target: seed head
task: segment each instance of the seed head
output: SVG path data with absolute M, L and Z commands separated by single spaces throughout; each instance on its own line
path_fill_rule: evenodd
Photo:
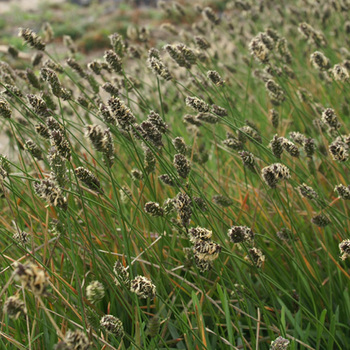
M 116 126 L 117 124 L 117 120 L 115 116 L 111 114 L 109 108 L 103 104 L 101 103 L 99 107 L 99 110 L 101 115 L 103 119 L 106 124 L 110 124 Z
M 26 313 L 25 303 L 20 299 L 19 299 L 18 295 L 14 295 L 16 296 L 12 296 L 7 299 L 6 300 L 3 307 L 3 312 L 9 316 L 9 318 L 16 320 L 22 315 Z
M 87 169 L 83 167 L 79 167 L 75 169 L 75 173 L 78 179 L 82 182 L 90 189 L 99 193 L 103 193 L 100 182 L 96 176 L 90 171 Z
M 223 195 L 215 195 L 212 197 L 212 201 L 216 204 L 223 207 L 228 207 L 232 205 L 233 204 L 233 200 L 228 197 L 227 197 Z
M 187 61 L 181 51 L 174 45 L 168 45 L 170 44 L 166 45 L 165 44 L 164 48 L 172 59 L 177 63 L 180 67 L 191 68 L 191 64 Z
M 336 130 L 340 128 L 341 126 L 341 125 L 338 120 L 337 115 L 336 115 L 334 110 L 330 108 L 327 108 L 323 111 L 321 119 L 322 121 L 323 122 L 331 128 Z
M 33 67 L 34 67 L 40 64 L 43 57 L 43 53 L 41 52 L 37 52 L 32 56 L 31 61 Z
M 43 91 L 40 92 L 40 97 L 44 100 L 48 108 L 53 111 L 57 109 L 57 106 L 53 100 L 52 96 L 49 92 Z
M 65 234 L 63 233 L 67 231 L 66 230 L 65 225 L 60 221 L 56 219 L 52 219 L 49 223 L 49 227 L 48 232 L 53 234 L 54 235 L 60 235 Z
M 238 140 L 236 137 L 231 134 L 229 134 L 227 139 L 223 141 L 223 143 L 225 146 L 234 150 L 241 150 L 243 148 L 243 144 L 242 141 Z
M 213 104 L 212 106 L 211 104 L 211 112 L 221 117 L 224 117 L 228 115 L 228 113 L 226 109 L 217 105 Z
M 170 23 L 164 23 L 161 25 L 161 29 L 165 30 L 174 35 L 177 35 L 178 33 L 177 28 L 176 30 L 175 26 Z
M 164 202 L 162 207 L 164 211 L 164 214 L 167 215 L 174 211 L 175 210 L 175 206 L 174 199 L 172 198 L 167 198 Z
M 93 146 L 97 151 L 102 152 L 104 151 L 104 146 L 103 139 L 104 135 L 101 126 L 95 124 L 93 125 L 87 125 L 86 127 L 87 131 L 85 135 L 85 136 L 89 138 Z
M 332 71 L 332 75 L 335 81 L 348 82 L 349 80 L 349 74 L 347 68 L 340 64 L 336 64 L 333 68 Z
M 61 97 L 62 95 L 62 87 L 60 83 L 56 73 L 51 69 L 47 68 L 41 68 L 40 73 L 43 80 L 48 82 L 51 90 L 54 96 L 55 95 L 57 97 Z
M 17 262 L 15 265 L 15 269 L 13 273 L 15 280 L 21 282 L 22 286 L 32 291 L 36 295 L 41 295 L 45 293 L 47 285 L 47 277 L 44 270 L 36 265 L 30 262 L 28 262 L 23 265 Z
M 194 242 L 193 251 L 195 256 L 200 260 L 209 261 L 211 262 L 217 259 L 221 250 L 221 246 L 209 240 L 198 240 Z
M 124 102 L 117 97 L 113 97 L 108 100 L 108 104 L 110 108 L 112 113 L 116 118 L 118 122 L 119 127 L 126 130 L 130 129 L 132 124 L 136 123 L 136 119 L 135 117 L 130 110 L 125 104 Z
M 125 45 L 123 41 L 123 39 L 121 35 L 117 33 L 113 33 L 112 35 L 109 35 L 110 42 L 113 49 L 116 54 L 122 57 L 123 57 L 125 49 Z
M 44 51 L 45 49 L 45 43 L 43 43 L 41 37 L 34 33 L 31 29 L 27 28 L 21 28 L 20 27 L 18 36 L 22 37 L 26 43 L 30 45 L 31 47 L 36 49 L 40 51 Z
M 219 118 L 216 116 L 212 114 L 208 113 L 199 113 L 196 117 L 196 119 L 197 121 L 206 123 L 211 124 L 217 124 L 219 122 Z
M 93 73 L 97 75 L 101 75 L 102 67 L 102 65 L 100 61 L 95 60 L 87 64 L 88 69 L 92 71 Z
M 77 330 L 73 331 L 69 330 L 66 334 L 64 340 L 57 344 L 55 350 L 65 349 L 70 350 L 70 349 L 79 350 L 89 350 L 90 348 L 90 343 L 88 338 L 85 333 L 84 334 L 81 330 Z
M 331 222 L 327 216 L 323 214 L 318 214 L 320 215 L 314 216 L 311 220 L 311 222 L 315 225 L 319 227 L 325 227 L 331 223 Z
M 199 259 L 197 255 L 194 255 L 194 261 L 196 265 L 200 272 L 205 272 L 209 270 L 213 267 L 213 262 L 209 260 Z
M 30 139 L 28 139 L 25 143 L 25 144 L 24 148 L 35 158 L 38 160 L 42 160 L 43 159 L 42 154 L 42 152 L 39 146 Z
M 209 105 L 202 100 L 196 97 L 187 97 L 186 100 L 186 105 L 190 107 L 199 112 L 201 112 L 205 113 L 209 111 Z
M 186 114 L 183 119 L 186 124 L 190 124 L 192 127 L 192 125 L 198 127 L 202 126 L 202 123 L 196 118 L 198 117 L 188 114 Z
M 119 190 L 120 195 L 120 199 L 122 203 L 126 203 L 130 201 L 132 198 L 132 193 L 128 187 L 124 186 Z
M 300 153 L 299 150 L 295 144 L 291 141 L 285 138 L 282 138 L 282 147 L 293 157 L 299 157 Z
M 153 56 L 151 56 L 148 60 L 149 65 L 155 75 L 157 75 L 164 79 L 168 81 L 174 79 L 169 71 L 169 70 L 164 64 L 161 60 Z
M 194 39 L 196 43 L 196 44 L 200 49 L 205 50 L 209 49 L 211 45 L 210 44 L 205 37 L 200 36 L 196 36 Z
M 300 22 L 298 29 L 301 34 L 307 39 L 309 39 L 314 31 L 314 28 L 313 30 L 312 26 L 305 22 L 301 23 Z
M 50 179 L 46 179 L 39 182 L 35 182 L 33 186 L 34 188 L 34 192 L 41 198 L 47 201 L 48 205 L 58 207 L 64 210 L 68 209 L 67 208 L 67 201 L 66 197 L 64 197 L 61 190 L 58 186 L 56 182 Z
M 68 35 L 64 35 L 63 38 L 63 42 L 64 46 L 68 48 L 71 54 L 75 54 L 77 52 L 77 48 L 72 38 Z
M 177 47 L 176 48 L 181 54 L 189 65 L 194 64 L 195 64 L 197 60 L 197 56 L 194 51 L 185 45 L 183 44 L 179 44 L 175 46 Z
M 245 226 L 232 226 L 228 231 L 228 235 L 232 243 L 242 243 L 248 241 L 252 241 L 254 238 L 254 234 L 252 230 L 249 227 Z
M 140 59 L 142 55 L 142 52 L 139 47 L 135 46 L 129 46 L 128 48 L 128 52 L 131 57 L 136 59 Z
M 151 48 L 148 52 L 148 57 L 149 59 L 153 57 L 159 60 L 160 60 L 160 54 L 159 50 L 155 48 Z
M 317 51 L 310 55 L 310 61 L 315 68 L 321 71 L 325 71 L 330 68 L 330 63 L 329 59 L 321 52 Z
M 186 179 L 188 176 L 191 170 L 191 164 L 189 160 L 182 154 L 177 154 L 174 156 L 174 160 L 173 163 L 176 169 L 178 174 L 181 178 Z
M 304 150 L 307 157 L 312 158 L 313 155 L 315 151 L 315 147 L 316 148 L 314 139 L 310 138 L 306 138 L 304 144 Z
M 282 89 L 274 80 L 270 79 L 266 82 L 265 86 L 272 101 L 278 104 L 279 104 L 285 100 L 285 95 L 283 90 Z
M 266 184 L 271 188 L 276 188 L 277 185 L 280 180 L 285 180 L 290 178 L 290 172 L 288 168 L 284 165 L 279 163 L 275 163 L 271 165 L 263 168 L 262 171 L 262 176 Z
M 45 118 L 50 116 L 51 113 L 49 111 L 46 103 L 42 98 L 35 95 L 29 94 L 27 96 L 28 101 L 33 108 L 35 113 Z
M 194 205 L 198 207 L 198 209 L 199 209 L 204 212 L 208 211 L 208 207 L 204 199 L 203 199 L 199 197 L 193 197 L 193 200 L 192 205 Z
M 245 257 L 245 260 L 251 263 L 252 265 L 258 267 L 256 268 L 261 268 L 265 260 L 265 256 L 261 250 L 255 247 L 252 248 L 248 250 L 249 254 Z
M 147 141 L 151 143 L 156 147 L 159 148 L 163 147 L 162 136 L 162 135 L 154 125 L 153 123 L 148 120 L 141 122 L 140 129 L 140 131 L 143 138 Z
M 172 140 L 172 142 L 177 152 L 183 155 L 187 155 L 186 154 L 188 150 L 187 146 L 183 138 L 181 137 L 176 137 L 176 138 Z
M 154 202 L 147 202 L 144 207 L 145 212 L 150 215 L 153 216 L 157 217 L 158 216 L 163 216 L 164 214 L 164 210 L 158 203 Z
M 314 191 L 312 187 L 309 186 L 304 183 L 303 184 L 297 187 L 297 189 L 302 197 L 306 198 L 310 200 L 316 200 L 319 198 L 318 194 Z
M 70 160 L 71 156 L 71 149 L 70 145 L 68 141 L 61 130 L 56 129 L 51 131 L 50 136 L 51 145 L 56 149 L 59 154 L 59 155 L 68 160 Z
M 13 235 L 13 239 L 19 243 L 23 246 L 24 246 L 29 243 L 30 239 L 30 235 L 27 232 L 16 229 L 15 233 Z
M 287 228 L 283 228 L 275 234 L 281 241 L 288 241 L 294 239 L 295 239 L 291 230 Z
M 329 146 L 329 151 L 332 157 L 335 161 L 344 162 L 348 160 L 349 156 L 348 151 L 348 147 L 345 142 L 339 141 L 333 141 Z
M 340 252 L 341 256 L 339 257 L 343 260 L 346 260 L 350 255 L 350 241 L 348 238 L 347 240 L 343 240 L 339 245 Z
M 116 87 L 112 84 L 109 82 L 107 82 L 102 85 L 102 89 L 106 91 L 108 93 L 113 97 L 117 97 L 119 95 L 119 91 L 117 87 Z
M 269 118 L 271 122 L 272 125 L 275 129 L 278 128 L 279 122 L 279 113 L 274 109 L 270 109 L 269 112 Z
M 94 304 L 103 299 L 104 298 L 105 292 L 104 287 L 102 283 L 98 281 L 94 281 L 90 282 L 86 289 L 86 296 L 89 301 Z
M 345 200 L 350 200 L 350 186 L 345 186 L 341 184 L 335 187 L 335 191 L 338 192 L 339 197 L 340 197 Z
M 114 145 L 111 132 L 110 133 L 110 129 L 106 129 L 103 134 L 102 142 L 103 146 L 103 161 L 106 166 L 111 167 L 114 163 Z
M 117 287 L 118 286 L 122 284 L 129 288 L 130 284 L 129 273 L 127 269 L 120 261 L 116 261 L 114 267 L 113 266 L 113 271 L 115 276 L 114 281 Z
M 55 147 L 52 147 L 49 151 L 49 164 L 52 172 L 50 174 L 52 179 L 56 181 L 61 188 L 63 188 L 66 184 L 67 179 L 66 174 L 67 170 L 66 167 L 65 160 L 60 154 Z
M 288 347 L 290 342 L 286 339 L 280 336 L 279 337 L 275 339 L 275 340 L 271 342 L 271 345 L 270 350 L 287 350 Z
M 10 45 L 9 44 L 7 51 L 15 60 L 18 57 L 19 53 L 19 51 L 14 46 Z
M 156 171 L 156 158 L 153 153 L 151 149 L 147 147 L 144 147 L 144 168 L 146 173 L 149 174 Z
M 37 89 L 41 89 L 41 85 L 39 80 L 37 76 L 35 75 L 34 71 L 29 68 L 27 68 L 25 74 L 26 77 L 28 81 L 33 87 Z
M 209 70 L 207 73 L 208 80 L 209 78 L 213 84 L 219 87 L 223 86 L 225 82 L 221 77 L 219 73 L 218 72 L 213 70 Z
M 220 23 L 220 18 L 214 13 L 213 9 L 209 7 L 205 7 L 202 12 L 203 18 L 206 20 L 210 21 L 212 24 L 217 25 Z
M 49 22 L 45 22 L 42 26 L 42 30 L 44 34 L 44 40 L 47 42 L 52 42 L 54 38 L 54 32 L 52 27 L 50 23 Z
M 288 50 L 288 45 L 287 40 L 283 37 L 281 38 L 279 38 L 276 43 L 276 49 L 278 53 L 279 51 L 280 56 L 281 56 L 285 63 L 290 64 L 292 61 L 292 56 L 289 49 Z M 272 36 L 270 35 L 269 35 L 270 37 Z
M 151 300 L 155 298 L 156 294 L 156 287 L 152 282 L 151 280 L 143 276 L 138 276 L 132 280 L 131 283 L 130 291 L 134 293 L 141 298 L 145 299 L 149 298 Z
M 2 183 L 6 177 L 7 177 L 11 170 L 10 168 L 10 164 L 7 158 L 8 157 L 1 154 L 0 155 L 0 183 Z
M 71 57 L 66 60 L 67 65 L 75 71 L 81 78 L 85 79 L 87 76 L 86 72 L 84 70 L 80 65 L 74 58 Z
M 111 50 L 106 50 L 108 51 L 105 51 L 104 57 L 106 61 L 109 65 L 111 69 L 118 73 L 122 71 L 122 61 L 120 57 L 115 52 Z
M 192 204 L 190 197 L 185 193 L 181 193 L 180 191 L 176 197 L 174 203 L 179 216 L 181 221 L 181 224 L 186 227 L 189 225 L 192 213 L 191 203 Z
M 167 174 L 163 174 L 158 177 L 159 179 L 160 180 L 165 184 L 169 186 L 175 186 L 175 183 L 171 176 Z
M 15 96 L 22 98 L 23 96 L 22 91 L 13 84 L 4 84 L 5 90 L 1 91 L 2 94 L 6 95 L 11 98 Z
M 3 118 L 9 119 L 11 118 L 12 112 L 9 103 L 5 100 L 0 98 L 0 116 L 5 117 Z
M 322 32 L 316 30 L 310 25 L 304 22 L 299 24 L 299 31 L 308 41 L 313 43 L 318 47 L 322 46 L 326 46 L 327 44 L 325 37 Z
M 254 173 L 256 172 L 255 163 L 255 158 L 253 154 L 247 151 L 240 151 L 242 152 L 238 152 L 242 160 L 244 166 Z
M 131 170 L 131 176 L 133 181 L 141 181 L 143 178 L 143 174 L 141 170 L 135 168 Z
M 272 139 L 269 145 L 270 148 L 275 157 L 280 159 L 283 152 L 283 146 L 282 148 L 283 141 L 283 137 L 278 137 L 277 133 Z
M 115 337 L 120 338 L 124 337 L 124 332 L 123 325 L 122 321 L 116 317 L 112 315 L 106 315 L 101 318 L 100 323 L 101 328 L 104 328 L 107 332 L 112 333 Z
M 259 36 L 257 36 L 253 38 L 249 44 L 249 49 L 252 56 L 258 61 L 265 64 L 268 63 L 269 59 L 269 55 L 270 51 L 263 41 L 261 39 Z
M 63 67 L 58 63 L 57 63 L 50 59 L 48 59 L 43 62 L 43 67 L 54 71 L 58 73 L 63 73 L 64 71 Z
M 194 244 L 195 243 L 202 240 L 207 241 L 211 239 L 212 235 L 212 231 L 205 228 L 203 228 L 198 226 L 195 228 L 191 228 L 188 233 L 189 235 L 190 242 Z
M 165 134 L 168 128 L 168 126 L 163 120 L 158 113 L 154 112 L 155 111 L 150 111 L 150 112 L 147 119 L 149 122 L 153 124 L 153 125 L 160 133 Z
M 306 139 L 307 139 L 305 135 L 304 135 L 299 132 L 290 132 L 289 135 L 292 140 L 296 143 L 302 146 L 305 144 Z

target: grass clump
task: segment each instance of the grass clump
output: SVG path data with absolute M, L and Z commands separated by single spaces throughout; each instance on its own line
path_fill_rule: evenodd
M 345 6 L 300 1 L 273 6 L 272 2 L 220 2 L 220 11 L 214 7 L 161 1 L 149 24 L 131 25 L 125 34 L 109 33 L 110 46 L 93 58 L 80 53 L 72 37 L 64 37 L 65 47 L 56 55 L 55 46 L 59 39 L 48 23 L 39 33 L 24 27 L 19 32 L 27 47 L 26 55 L 4 55 L 0 64 L 0 103 L 1 129 L 9 141 L 0 158 L 2 288 L 0 293 L 3 311 L 1 347 L 25 349 L 229 349 L 347 349 L 350 311 L 348 259 L 350 255 L 348 202 L 349 195 L 349 129 L 348 86 L 349 52 L 344 46 L 348 41 L 349 26 Z M 161 18 L 167 25 L 158 25 L 153 18 Z

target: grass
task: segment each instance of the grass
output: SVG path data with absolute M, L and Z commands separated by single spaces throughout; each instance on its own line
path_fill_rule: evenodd
M 1 347 L 5 349 L 50 349 L 69 344 L 69 331 L 82 331 L 76 336 L 86 339 L 92 349 L 267 349 L 279 335 L 289 341 L 288 349 L 347 349 L 350 311 L 348 261 L 340 259 L 339 243 L 349 238 L 348 202 L 334 190 L 338 184 L 348 185 L 348 79 L 338 81 L 331 67 L 341 62 L 346 72 L 348 53 L 343 47 L 348 41 L 345 11 L 326 5 L 320 8 L 301 1 L 296 8 L 287 2 L 262 8 L 254 1 L 244 10 L 239 3 L 225 2 L 214 8 L 222 19 L 217 25 L 189 4 L 184 7 L 185 16 L 170 3 L 151 12 L 150 20 L 123 31 L 125 37 L 114 37 L 121 45 L 116 51 L 121 60 L 115 71 L 105 69 L 98 76 L 87 66 L 94 59 L 80 52 L 73 54 L 66 48 L 57 49 L 65 32 L 61 27 L 51 43 L 47 43 L 41 64 L 33 68 L 27 55 L 36 53 L 27 44 L 26 55 L 16 59 L 4 53 L 0 69 L 2 131 L 10 138 L 1 158 L 2 189 L 1 232 Z M 160 50 L 160 61 L 169 69 L 172 79 L 166 80 L 149 69 L 149 51 L 152 47 Z M 285 166 L 290 174 L 275 185 L 263 177 L 267 167 L 279 163 L 274 173 Z M 61 64 L 64 70 L 56 73 L 59 81 L 56 94 L 55 85 L 43 68 L 46 58 Z M 330 61 L 329 69 L 321 71 L 310 62 L 310 54 L 320 50 Z M 275 28 L 279 38 L 286 38 L 288 52 L 278 52 L 280 41 L 257 36 L 269 28 Z M 28 93 L 40 97 L 43 92 L 50 95 L 54 105 L 36 108 L 28 100 Z M 101 326 L 100 319 L 111 314 L 122 322 L 124 337 L 115 329 Z M 268 62 L 261 63 L 248 47 L 253 37 L 269 55 Z M 240 243 L 233 243 L 228 234 L 231 230 L 252 230 L 254 239 L 242 238 Z M 163 45 L 184 43 L 187 62 L 178 50 L 176 63 Z M 324 122 L 325 108 L 332 108 L 341 127 L 329 128 Z M 102 85 L 109 82 L 118 89 L 119 109 L 109 102 L 111 96 Z M 212 231 L 210 240 L 193 238 L 196 226 Z M 26 80 L 27 68 L 31 68 L 39 79 L 40 88 L 36 88 Z M 283 151 L 280 159 L 269 145 L 276 133 Z M 309 41 L 297 30 L 304 21 L 313 27 Z M 220 87 L 207 78 L 207 71 L 216 71 L 225 82 Z M 211 46 L 201 50 L 195 43 L 195 36 L 204 36 Z M 325 227 L 310 220 L 321 213 L 331 221 Z M 329 145 L 337 145 L 346 161 L 337 161 Z M 283 92 L 284 100 L 267 89 L 268 81 Z M 103 44 L 112 32 L 94 27 L 86 36 L 93 36 L 95 30 L 103 32 Z M 23 301 L 15 311 L 7 301 L 13 296 Z M 40 122 L 48 129 L 46 138 L 39 135 L 35 128 Z M 278 126 L 272 124 L 269 116 L 273 107 L 278 113 Z M 158 178 L 164 173 L 173 179 L 173 186 L 167 185 Z M 306 137 L 315 144 L 314 154 L 305 149 Z M 174 163 L 174 156 L 182 152 L 186 164 Z M 134 280 L 138 275 L 150 279 L 139 287 Z M 225 108 L 226 113 L 213 113 L 212 104 Z M 291 131 L 301 133 L 301 145 L 290 135 Z M 80 69 L 66 63 L 68 57 L 74 57 Z M 101 103 L 108 107 L 111 117 L 106 121 Z M 303 184 L 309 186 L 304 197 L 297 188 Z M 91 292 L 92 281 L 99 281 L 102 286 Z M 170 33 L 161 23 L 172 23 L 174 31 Z M 196 53 L 196 62 L 188 65 L 192 52 Z M 199 98 L 196 103 L 185 102 L 187 97 Z M 63 156 L 64 147 L 70 148 L 71 156 Z M 167 124 L 167 131 L 159 127 L 160 120 Z M 66 98 L 60 88 L 73 93 Z M 11 118 L 6 118 L 6 105 L 11 112 Z M 159 114 L 156 124 L 151 110 Z M 95 132 L 86 135 L 89 124 Z M 80 166 L 88 170 L 81 177 Z M 320 44 L 321 32 L 327 41 Z M 116 261 L 122 271 L 116 274 Z M 22 93 L 16 95 L 13 85 Z

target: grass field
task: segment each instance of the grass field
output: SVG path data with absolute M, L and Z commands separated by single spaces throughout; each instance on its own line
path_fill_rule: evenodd
M 104 24 L 86 26 L 77 18 L 80 33 L 71 36 L 51 13 L 52 27 L 43 16 L 41 28 L 20 28 L 15 39 L 6 23 L 6 44 L 9 50 L 0 57 L 0 130 L 10 139 L 0 159 L 1 225 L 1 310 L 0 349 L 281 349 L 349 349 L 350 318 L 349 273 L 350 240 L 349 227 L 349 72 L 350 5 L 346 0 L 322 1 L 233 1 L 182 3 L 160 1 L 157 9 L 134 10 L 125 5 Z M 120 33 L 109 32 L 110 20 L 118 21 L 118 13 L 124 16 Z M 72 11 L 66 17 L 75 20 Z

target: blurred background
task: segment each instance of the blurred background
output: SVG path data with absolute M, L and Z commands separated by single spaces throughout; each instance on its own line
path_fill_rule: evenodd
M 95 2 L 96 3 L 107 3 L 105 2 L 113 3 L 117 5 L 122 2 L 130 4 L 134 6 L 156 6 L 157 0 L 131 0 L 127 1 L 123 0 L 100 0 L 96 1 L 92 0 L 49 0 L 45 1 L 39 0 L 0 0 L 0 13 L 4 13 L 8 12 L 11 8 L 17 6 L 23 9 L 28 10 L 36 10 L 44 1 L 48 4 L 54 5 L 58 5 L 64 3 L 70 3 L 75 4 L 79 6 L 88 6 Z

